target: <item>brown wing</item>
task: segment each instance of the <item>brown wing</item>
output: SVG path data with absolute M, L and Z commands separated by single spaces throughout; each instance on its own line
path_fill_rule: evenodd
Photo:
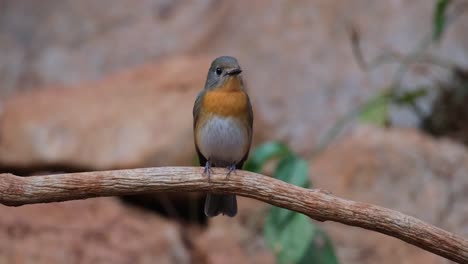
M 249 146 L 250 146 L 252 138 L 253 126 L 253 111 L 249 97 L 248 95 L 247 97 L 247 103 L 248 111 L 247 120 L 249 136 L 249 141 L 250 139 Z
M 246 153 L 242 159 L 242 160 L 237 163 L 236 168 L 241 170 L 244 163 L 247 159 L 249 155 L 250 148 L 252 140 L 253 130 L 253 112 L 249 97 L 247 95 L 247 107 L 248 113 L 245 121 L 247 125 L 248 129 L 248 135 L 249 139 L 248 148 Z
M 205 90 L 202 90 L 197 96 L 197 97 L 194 104 L 193 111 L 193 126 L 194 130 L 198 121 L 199 116 L 201 108 L 202 100 L 203 96 L 205 92 Z
M 202 90 L 198 95 L 195 101 L 193 109 L 193 127 L 194 141 L 197 154 L 199 159 L 199 164 L 204 167 L 207 160 L 201 153 L 199 149 L 197 144 L 195 131 L 197 123 L 199 120 L 200 112 L 201 108 L 202 100 L 205 90 Z

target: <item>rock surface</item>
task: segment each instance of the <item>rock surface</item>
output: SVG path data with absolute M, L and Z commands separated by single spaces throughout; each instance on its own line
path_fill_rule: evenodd
M 239 214 L 234 218 L 222 217 L 216 217 L 209 220 L 209 226 L 207 230 L 194 238 L 194 250 L 196 255 L 201 256 L 205 263 L 215 264 L 216 263 L 275 263 L 275 259 L 273 253 L 269 250 L 263 237 L 263 220 L 266 213 L 267 205 L 258 201 L 242 197 L 238 197 Z
M 189 226 L 180 226 L 149 213 L 125 207 L 109 198 L 44 205 L 25 206 L 18 208 L 0 207 L 0 231 L 5 233 L 0 238 L 0 259 L 27 261 L 34 256 L 44 263 L 61 262 L 63 255 L 55 255 L 58 250 L 65 255 L 72 254 L 86 262 L 106 257 L 117 248 L 123 247 L 119 254 L 108 257 L 145 263 L 159 259 L 171 261 L 175 258 L 192 260 L 198 263 L 235 263 L 239 261 L 253 263 L 274 263 L 274 257 L 261 237 L 266 204 L 245 198 L 239 198 L 239 215 L 234 218 L 220 217 L 210 219 L 206 228 L 193 229 Z M 341 197 L 375 204 L 398 210 L 465 237 L 468 235 L 468 212 L 466 206 L 468 199 L 468 151 L 462 146 L 447 140 L 437 140 L 413 130 L 397 129 L 382 129 L 371 127 L 360 127 L 332 145 L 311 164 L 313 182 L 316 187 L 328 190 Z M 328 230 L 335 244 L 341 263 L 420 263 L 443 264 L 449 262 L 439 257 L 393 238 L 373 232 L 334 223 L 318 223 Z M 158 242 L 156 249 L 148 247 Z M 47 248 L 37 248 L 47 242 Z M 149 232 L 155 232 L 153 236 L 146 236 Z M 172 235 L 159 237 L 167 232 Z M 90 246 L 99 248 L 93 251 Z M 179 242 L 182 236 L 184 243 Z
M 13 98 L 7 102 L 0 117 L 0 164 L 7 167 L 55 168 L 85 170 L 124 168 L 169 165 L 192 165 L 194 154 L 192 130 L 192 107 L 197 93 L 202 89 L 209 64 L 211 59 L 206 57 L 176 57 L 156 65 L 149 65 L 133 70 L 114 75 L 100 81 L 85 83 L 71 89 L 52 88 L 29 92 Z
M 45 0 L 40 3 L 33 3 L 27 0 L 8 0 L 0 2 L 0 84 L 0 97 L 10 95 L 17 89 L 28 89 L 46 85 L 65 84 L 80 84 L 85 80 L 93 80 L 100 79 L 109 73 L 161 59 L 170 54 L 178 54 L 189 51 L 207 38 L 226 14 L 228 3 L 209 0 L 199 0 L 187 2 L 156 0 L 129 2 L 125 1 L 67 1 Z
M 16 208 L 0 206 L 0 263 L 156 263 L 247 263 L 274 263 L 274 257 L 264 244 L 260 229 L 262 212 L 259 208 L 265 208 L 264 204 L 244 198 L 239 199 L 241 211 L 237 218 L 218 217 L 213 219 L 207 229 L 199 228 L 163 218 L 147 211 L 128 207 L 115 198 L 98 198 L 79 201 L 24 206 Z M 255 222 L 249 221 L 251 215 L 255 216 Z
M 180 227 L 173 222 L 161 218 L 151 213 L 129 208 L 122 205 L 116 198 L 102 198 L 96 199 L 10 208 L 0 205 L 0 263 L 133 263 L 154 263 L 156 259 L 158 263 L 190 263 L 191 256 L 182 239 Z
M 448 140 L 436 140 L 417 131 L 409 129 L 381 129 L 370 127 L 360 127 L 348 136 L 335 143 L 311 164 L 312 180 L 315 186 L 331 191 L 336 196 L 383 206 L 414 216 L 422 220 L 464 237 L 468 237 L 468 155 L 466 148 Z M 325 227 L 330 231 L 343 263 L 448 263 L 446 260 L 396 239 L 373 232 L 332 223 L 325 223 Z
M 11 95 L 18 89 L 33 89 L 39 86 L 54 84 L 81 84 L 85 80 L 101 79 L 109 73 L 183 53 L 208 53 L 216 55 L 226 54 L 238 57 L 243 67 L 251 91 L 253 104 L 264 119 L 268 138 L 285 140 L 302 153 L 310 153 L 318 139 L 322 137 L 336 120 L 389 84 L 396 67 L 389 65 L 366 73 L 360 70 L 353 55 L 347 29 L 354 24 L 360 33 L 365 58 L 369 60 L 386 51 L 407 54 L 417 46 L 420 39 L 430 30 L 434 2 L 423 0 L 408 1 L 394 0 L 376 2 L 367 0 L 343 1 L 339 0 L 297 1 L 293 2 L 245 1 L 228 2 L 224 1 L 202 0 L 186 2 L 161 0 L 132 2 L 120 1 L 64 1 L 46 0 L 33 4 L 26 0 L 1 0 L 0 17 L 0 80 L 0 98 Z M 432 49 L 447 59 L 468 67 L 468 33 L 465 29 L 468 19 L 466 13 L 451 26 L 444 36 L 444 41 Z M 414 70 L 403 80 L 405 84 L 418 86 L 427 84 L 428 79 L 442 76 L 427 66 L 423 71 Z M 408 112 L 398 112 L 394 118 L 401 124 L 415 124 Z M 204 69 L 204 63 L 196 69 Z
M 372 58 L 388 50 L 406 54 L 416 46 L 419 38 L 430 30 L 433 2 L 419 0 L 411 1 L 327 0 L 286 2 L 197 0 L 188 2 L 159 0 L 149 1 L 66 1 L 44 0 L 37 3 L 26 0 L 0 0 L 0 157 L 0 171 L 11 168 L 19 169 L 64 171 L 125 168 L 147 166 L 193 164 L 192 120 L 191 113 L 194 98 L 203 85 L 210 60 L 221 54 L 234 55 L 240 60 L 255 110 L 255 138 L 258 142 L 268 139 L 282 139 L 302 154 L 307 154 L 335 121 L 388 84 L 395 69 L 391 64 L 365 74 L 358 68 L 350 47 L 347 30 L 350 23 L 358 27 L 366 58 Z M 85 201 L 14 208 L 0 207 L 0 262 L 59 263 L 72 258 L 85 263 L 98 261 L 152 263 L 186 263 L 192 261 L 211 263 L 242 261 L 256 263 L 275 263 L 261 237 L 262 212 L 266 205 L 240 198 L 240 216 L 234 219 L 219 218 L 211 219 L 206 230 L 190 230 L 151 214 L 123 206 L 114 199 L 94 199 Z M 311 164 L 314 186 L 332 191 L 335 195 L 376 204 L 399 210 L 466 237 L 468 233 L 468 167 L 467 149 L 447 140 L 436 140 L 412 130 L 395 129 L 385 130 L 366 127 L 357 129 L 334 144 Z M 372 232 L 331 223 L 325 223 L 337 246 L 341 263 L 448 263 L 443 259 L 392 238 Z M 468 66 L 468 37 L 466 27 L 468 17 L 465 13 L 446 33 L 443 41 L 431 50 L 461 65 Z M 403 82 L 414 85 L 426 84 L 433 72 L 426 67 L 423 71 L 412 70 Z M 408 113 L 395 113 L 399 124 L 414 124 Z M 188 231 L 190 246 L 185 240 Z

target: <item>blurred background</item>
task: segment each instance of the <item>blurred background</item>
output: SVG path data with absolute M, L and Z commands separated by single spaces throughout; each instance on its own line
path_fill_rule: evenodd
M 336 196 L 380 205 L 406 213 L 468 238 L 468 0 L 411 0 L 227 1 L 205 0 L 183 1 L 158 0 L 116 1 L 0 0 L 0 171 L 25 176 L 53 173 L 159 166 L 194 165 L 196 161 L 192 133 L 192 108 L 197 93 L 202 89 L 209 65 L 216 56 L 231 55 L 239 59 L 255 112 L 254 144 L 248 169 L 260 171 L 305 187 L 313 186 L 331 191 Z M 277 227 L 274 220 L 282 213 L 267 205 L 247 198 L 239 198 L 239 215 L 234 218 L 218 217 L 207 220 L 202 214 L 203 194 L 176 193 L 130 197 L 104 198 L 12 208 L 0 205 L 0 263 L 382 263 L 450 263 L 444 259 L 395 239 L 373 232 L 334 223 L 319 223 L 291 213 L 286 227 Z

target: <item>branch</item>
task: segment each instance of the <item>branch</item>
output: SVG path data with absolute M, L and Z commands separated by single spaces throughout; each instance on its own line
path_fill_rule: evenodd
M 18 206 L 28 204 L 54 202 L 105 196 L 116 196 L 163 192 L 179 192 L 208 191 L 218 193 L 231 193 L 263 201 L 270 204 L 305 214 L 314 219 L 321 221 L 333 221 L 374 231 L 389 235 L 446 258 L 461 263 L 468 263 L 468 240 L 426 223 L 418 219 L 399 212 L 374 205 L 342 199 L 320 190 L 305 189 L 262 175 L 245 171 L 238 171 L 225 179 L 226 173 L 224 169 L 214 168 L 210 183 L 202 173 L 202 167 L 161 167 L 126 170 L 104 171 L 26 177 L 19 177 L 12 174 L 0 174 L 0 203 L 9 206 Z

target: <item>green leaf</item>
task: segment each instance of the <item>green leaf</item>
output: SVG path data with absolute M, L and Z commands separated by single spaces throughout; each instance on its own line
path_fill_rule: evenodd
M 262 145 L 256 148 L 250 156 L 250 159 L 245 163 L 244 169 L 250 171 L 259 173 L 262 169 L 266 162 L 274 158 L 279 158 L 283 156 L 288 155 L 290 152 L 289 148 L 285 145 L 276 141 L 272 141 L 274 142 L 269 142 Z
M 374 124 L 380 126 L 384 126 L 388 119 L 388 115 L 389 107 L 391 102 L 389 94 L 384 93 L 384 94 L 378 96 L 370 100 L 363 108 L 360 113 L 359 118 L 362 122 Z
M 298 263 L 337 264 L 338 262 L 333 247 L 327 235 L 318 227 L 312 223 L 308 217 L 302 214 L 289 211 L 281 208 L 273 207 L 270 211 L 265 222 L 264 236 L 268 244 L 275 254 L 279 264 L 294 263 Z
M 433 39 L 436 41 L 440 40 L 443 33 L 445 29 L 446 23 L 446 12 L 447 8 L 451 1 L 449 0 L 438 0 L 435 7 L 433 17 Z
M 310 187 L 308 163 L 304 160 L 300 158 L 293 154 L 289 154 L 280 160 L 274 172 L 273 176 L 276 178 L 294 185 L 306 188 Z
M 278 163 L 274 172 L 273 177 L 278 179 L 292 184 L 298 186 L 306 188 L 310 187 L 310 184 L 308 170 L 308 165 L 306 161 L 291 153 L 282 158 Z M 272 212 L 276 213 L 276 218 L 278 222 L 283 222 L 295 213 L 292 211 L 282 209 L 277 211 L 273 210 Z
M 337 264 L 338 262 L 332 245 L 326 233 L 313 224 L 307 216 L 289 210 L 276 207 L 272 207 L 265 222 L 264 232 L 264 236 L 268 244 L 275 254 L 278 263 L 282 264 L 291 263 L 300 263 Z M 308 171 L 308 163 L 291 152 L 279 161 L 274 172 L 274 177 L 292 184 L 306 188 L 310 186 Z
M 270 212 L 266 220 L 264 234 L 268 244 L 276 254 L 278 263 L 298 263 L 306 254 L 313 237 L 316 228 L 310 224 L 310 220 L 304 215 L 296 213 L 291 213 L 287 219 L 281 218 L 280 220 L 278 216 L 284 209 L 273 207 Z
M 266 218 L 264 228 L 264 236 L 267 243 L 276 254 L 277 263 L 283 264 L 290 263 L 301 263 L 336 264 L 338 263 L 332 246 L 330 240 L 322 230 L 313 224 L 307 216 L 288 210 L 272 206 Z M 273 175 L 276 178 L 292 184 L 306 188 L 310 187 L 308 162 L 291 152 L 287 146 L 278 142 L 270 142 L 257 147 L 253 152 L 250 159 L 246 163 L 245 169 L 256 172 L 261 171 L 266 162 L 273 159 L 279 159 Z
M 393 102 L 399 105 L 411 105 L 415 103 L 420 98 L 427 95 L 427 89 L 424 87 L 411 91 L 407 91 L 397 96 L 393 99 Z

